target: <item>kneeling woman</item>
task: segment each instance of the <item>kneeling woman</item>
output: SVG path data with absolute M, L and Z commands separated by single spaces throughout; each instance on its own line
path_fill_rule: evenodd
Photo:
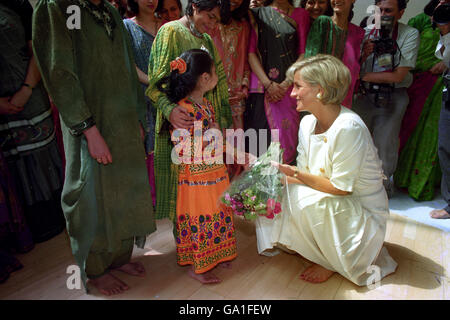
M 388 201 L 382 182 L 383 178 L 381 163 L 369 132 L 364 123 L 357 114 L 340 105 L 345 97 L 351 80 L 349 71 L 340 60 L 328 55 L 318 55 L 293 64 L 288 71 L 288 77 L 294 81 L 294 88 L 291 94 L 297 101 L 297 111 L 310 111 L 310 115 L 304 117 L 300 125 L 297 163 L 297 167 L 274 163 L 286 176 L 287 185 L 283 199 L 283 212 L 277 216 L 269 228 L 257 230 L 258 246 L 264 250 L 271 249 L 275 246 L 285 247 L 298 253 L 315 264 L 304 271 L 300 277 L 304 280 L 317 283 L 325 281 L 336 271 L 359 286 L 368 285 L 367 280 L 374 270 L 373 265 L 379 268 L 381 278 L 395 271 L 397 264 L 390 256 L 383 246 L 386 229 L 386 222 L 389 214 Z

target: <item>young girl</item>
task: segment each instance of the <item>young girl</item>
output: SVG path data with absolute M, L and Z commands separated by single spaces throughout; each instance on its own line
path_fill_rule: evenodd
M 190 164 L 185 161 L 178 165 L 178 182 L 176 212 L 176 231 L 177 261 L 179 265 L 192 265 L 188 275 L 203 283 L 216 283 L 222 281 L 210 271 L 219 264 L 230 261 L 236 257 L 236 240 L 232 212 L 224 206 L 218 204 L 219 198 L 229 185 L 228 173 L 224 164 L 210 163 L 202 160 L 199 164 L 192 160 Z M 203 135 L 209 129 L 219 127 L 215 122 L 214 109 L 210 102 L 204 98 L 205 93 L 214 88 L 218 81 L 214 63 L 210 55 L 206 51 L 199 49 L 192 49 L 183 53 L 170 63 L 171 73 L 165 78 L 158 82 L 157 87 L 168 96 L 172 103 L 176 103 L 187 111 L 201 129 Z M 191 137 L 190 154 L 194 153 L 194 131 L 192 127 L 189 131 Z M 172 127 L 172 139 L 178 136 L 179 131 Z M 196 139 L 199 135 L 195 130 Z M 229 268 L 229 263 L 223 264 Z M 199 157 L 196 153 L 194 159 Z

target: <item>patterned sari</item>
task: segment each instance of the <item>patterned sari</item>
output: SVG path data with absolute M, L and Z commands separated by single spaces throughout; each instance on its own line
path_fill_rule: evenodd
M 271 6 L 251 9 L 252 24 L 253 30 L 250 42 L 249 52 L 254 52 L 258 55 L 265 72 L 272 81 L 279 83 L 285 80 L 287 70 L 298 58 L 303 51 L 307 33 L 309 29 L 309 16 L 304 9 L 296 8 L 289 17 Z M 284 163 L 290 163 L 295 160 L 298 137 L 297 137 L 300 118 L 299 114 L 296 110 L 296 101 L 290 97 L 291 89 L 288 89 L 283 99 L 274 103 L 270 103 L 267 96 L 263 92 L 250 94 L 244 121 L 247 129 L 278 129 L 279 140 L 284 151 L 283 157 Z M 260 155 L 266 150 L 259 150 Z M 268 138 L 268 145 L 272 139 Z M 256 50 L 252 47 L 256 45 Z
M 148 63 L 151 51 L 151 48 L 155 37 L 130 19 L 123 20 L 124 25 L 130 36 L 135 62 L 137 67 L 146 74 L 148 73 Z M 146 116 L 145 142 L 144 142 L 146 154 L 146 162 L 149 178 L 153 206 L 155 207 L 156 203 L 156 191 L 154 169 L 154 150 L 155 128 L 155 122 L 156 112 L 149 98 L 145 94 L 145 90 L 147 89 L 147 85 L 140 83 L 145 98 L 147 111 Z
M 441 175 L 438 156 L 438 129 L 442 100 L 442 95 L 444 86 L 442 78 L 431 74 L 429 70 L 440 60 L 435 57 L 434 52 L 439 39 L 439 30 L 433 29 L 430 17 L 423 13 L 409 20 L 408 24 L 420 31 L 420 44 L 413 84 L 408 89 L 408 94 L 410 98 L 410 103 L 403 119 L 400 135 L 401 149 L 397 169 L 394 175 L 395 184 L 401 188 L 407 188 L 410 197 L 419 201 L 429 201 L 434 198 L 435 186 L 439 183 Z

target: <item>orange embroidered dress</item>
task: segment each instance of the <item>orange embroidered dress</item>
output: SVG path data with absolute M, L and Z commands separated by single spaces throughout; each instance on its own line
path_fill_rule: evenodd
M 178 167 L 178 185 L 176 215 L 176 231 L 177 261 L 179 265 L 193 265 L 195 273 L 203 273 L 213 268 L 219 263 L 232 260 L 236 257 L 236 244 L 234 224 L 232 211 L 219 202 L 219 198 L 229 185 L 229 179 L 225 164 L 208 164 L 203 161 L 196 165 L 193 160 L 191 164 L 181 163 Z M 214 109 L 210 102 L 205 99 L 203 106 L 186 98 L 177 103 L 188 111 L 197 121 L 201 122 L 201 129 L 202 133 L 211 128 L 210 124 L 214 122 Z M 194 130 L 191 129 L 191 156 L 194 149 Z

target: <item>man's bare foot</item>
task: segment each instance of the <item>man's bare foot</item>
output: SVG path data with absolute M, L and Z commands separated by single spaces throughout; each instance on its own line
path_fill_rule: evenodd
M 220 279 L 216 276 L 210 271 L 201 274 L 197 274 L 193 271 L 192 267 L 188 272 L 189 276 L 190 276 L 194 279 L 202 283 L 203 284 L 214 284 L 219 283 L 223 280 Z
M 228 269 L 232 269 L 232 263 L 231 261 L 227 261 L 225 262 L 219 263 L 218 266 L 222 267 L 220 268 Z
M 135 262 L 130 262 L 118 268 L 114 269 L 115 270 L 121 271 L 131 275 L 141 277 L 145 277 L 146 274 L 144 265 L 141 262 L 137 261 Z
M 442 209 L 440 210 L 434 210 L 430 212 L 430 216 L 435 219 L 450 219 L 450 215 L 446 210 Z
M 88 282 L 89 282 L 94 286 L 95 286 L 100 293 L 105 295 L 108 296 L 112 295 L 119 294 L 129 289 L 128 285 L 111 274 L 109 273 L 108 273 L 96 279 L 89 279 Z
M 312 283 L 319 283 L 324 282 L 330 278 L 334 273 L 334 272 L 327 269 L 317 264 L 314 264 L 306 269 L 300 276 L 301 279 Z

